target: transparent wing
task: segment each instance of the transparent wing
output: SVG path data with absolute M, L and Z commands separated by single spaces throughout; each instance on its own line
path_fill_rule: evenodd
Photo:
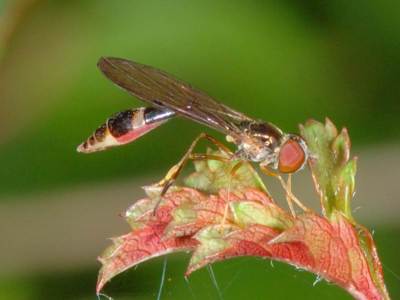
M 165 107 L 171 109 L 180 115 L 206 125 L 231 136 L 236 137 L 241 136 L 240 124 L 246 121 L 252 121 L 252 119 L 216 101 L 211 97 L 187 84 L 160 70 L 128 60 L 117 58 L 106 57 L 99 60 L 98 66 L 105 76 L 122 88 L 138 98 L 151 104 L 156 107 Z

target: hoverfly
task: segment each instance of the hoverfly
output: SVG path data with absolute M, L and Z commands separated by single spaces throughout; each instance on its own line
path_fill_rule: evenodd
M 150 106 L 123 111 L 111 117 L 94 132 L 85 142 L 78 146 L 77 151 L 87 153 L 101 150 L 131 142 L 176 116 L 187 118 L 205 125 L 225 134 L 229 142 L 233 142 L 237 147 L 234 157 L 249 161 L 259 163 L 261 167 L 274 169 L 281 173 L 291 174 L 303 168 L 307 160 L 308 151 L 304 140 L 299 135 L 285 133 L 271 123 L 263 121 L 255 120 L 218 102 L 201 91 L 161 70 L 121 58 L 101 57 L 98 63 L 99 68 L 105 76 L 118 86 L 138 98 L 150 104 Z
M 225 134 L 228 142 L 232 142 L 237 146 L 237 150 L 234 154 L 224 145 L 207 134 L 202 133 L 196 138 L 178 164 L 174 165 L 167 174 L 156 186 L 161 188 L 160 199 L 155 207 L 155 211 L 162 197 L 173 183 L 188 160 L 196 158 L 192 152 L 199 139 L 205 138 L 209 140 L 232 159 L 239 159 L 238 167 L 244 161 L 257 162 L 264 173 L 274 176 L 279 179 L 286 192 L 286 196 L 291 213 L 295 216 L 292 201 L 304 210 L 309 210 L 291 193 L 291 175 L 304 167 L 308 157 L 308 151 L 305 141 L 298 135 L 285 133 L 272 123 L 253 119 L 220 103 L 201 91 L 165 72 L 152 67 L 124 59 L 108 57 L 101 57 L 98 63 L 99 68 L 105 76 L 118 86 L 138 98 L 150 104 L 150 106 L 123 111 L 111 117 L 103 124 L 84 142 L 78 146 L 77 151 L 87 153 L 104 150 L 110 147 L 122 145 L 133 141 L 176 116 L 181 116 L 205 125 Z M 196 157 L 202 159 L 214 159 L 221 160 L 225 158 L 206 155 Z M 281 177 L 281 173 L 288 174 L 287 184 Z M 269 170 L 274 169 L 277 173 Z

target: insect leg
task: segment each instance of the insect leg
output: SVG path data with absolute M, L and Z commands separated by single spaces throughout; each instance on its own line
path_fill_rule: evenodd
M 200 140 L 205 139 L 209 141 L 217 147 L 221 151 L 225 153 L 230 157 L 234 155 L 230 150 L 230 149 L 214 138 L 205 133 L 201 133 L 192 143 L 184 155 L 178 163 L 171 167 L 164 178 L 155 185 L 162 187 L 161 193 L 160 194 L 160 198 L 155 206 L 154 211 L 157 209 L 162 197 L 168 190 L 175 181 L 186 164 L 189 159 L 190 161 L 194 149 Z M 210 159 L 222 160 L 226 161 L 230 159 L 222 156 L 213 156 L 209 155 Z M 207 159 L 207 156 L 202 156 L 202 159 Z
M 288 179 L 287 184 L 280 175 L 268 169 L 266 166 L 260 165 L 260 168 L 263 173 L 269 176 L 271 176 L 277 178 L 280 182 L 281 186 L 282 186 L 286 193 L 286 200 L 287 200 L 290 211 L 293 216 L 297 216 L 294 210 L 293 203 L 297 204 L 303 211 L 311 211 L 292 193 L 291 188 L 291 174 L 288 175 Z
M 288 183 L 285 183 L 285 182 L 281 176 L 276 177 L 278 178 L 282 186 L 286 192 L 287 199 L 290 199 L 300 207 L 303 211 L 308 212 L 311 210 L 305 206 L 292 192 L 291 189 L 291 180 L 292 179 L 288 178 Z M 289 175 L 290 177 L 290 174 Z M 289 204 L 289 201 L 288 202 Z M 293 214 L 293 211 L 292 212 Z
M 230 185 L 229 183 L 228 198 L 228 203 L 225 204 L 223 216 L 220 224 L 221 228 L 222 229 L 226 222 L 227 216 L 228 216 L 229 202 Z M 248 163 L 246 161 L 242 160 L 241 160 L 237 162 L 232 168 L 229 175 L 230 175 L 230 179 L 232 178 L 244 163 Z
M 291 193 L 291 174 L 288 174 L 287 186 L 286 197 L 287 202 L 289 206 L 291 212 L 293 216 L 296 216 L 295 211 L 293 205 L 292 199 L 290 198 L 289 193 Z
M 192 153 L 189 157 L 190 160 L 214 160 L 224 162 L 229 162 L 230 160 L 230 158 L 222 156 L 210 154 L 202 153 Z
M 263 165 L 260 165 L 260 169 L 265 175 L 277 178 L 277 177 L 281 176 L 279 174 L 272 171 L 267 167 Z
M 206 139 L 208 140 L 215 145 L 221 150 L 225 152 L 231 151 L 225 146 L 223 145 L 222 144 L 223 148 L 219 145 L 218 141 L 213 138 L 205 133 L 201 133 L 192 143 L 184 155 L 179 162 L 172 167 L 167 173 L 165 177 L 158 183 L 158 185 L 163 186 L 169 186 L 171 185 L 173 181 L 175 181 L 179 174 L 180 173 L 192 154 L 194 149 L 198 143 L 201 139 Z M 163 195 L 166 193 L 168 188 L 164 188 L 166 189 L 160 194 Z

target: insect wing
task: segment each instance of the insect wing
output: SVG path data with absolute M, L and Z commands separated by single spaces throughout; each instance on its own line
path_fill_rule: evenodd
M 253 121 L 250 118 L 216 101 L 204 93 L 160 70 L 124 59 L 107 57 L 99 59 L 98 66 L 105 76 L 122 88 L 138 98 L 151 104 L 156 107 L 171 109 L 180 115 L 206 125 L 224 133 L 238 138 L 241 134 L 240 124 L 244 121 Z

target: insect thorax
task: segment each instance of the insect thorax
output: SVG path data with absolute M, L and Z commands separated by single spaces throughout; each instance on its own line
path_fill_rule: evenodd
M 241 154 L 243 158 L 256 162 L 272 161 L 276 159 L 277 152 L 279 148 L 280 141 L 282 137 L 282 132 L 272 124 L 264 122 L 255 122 L 257 121 L 249 122 L 241 122 L 241 128 L 243 132 L 242 139 L 238 143 L 238 149 Z

